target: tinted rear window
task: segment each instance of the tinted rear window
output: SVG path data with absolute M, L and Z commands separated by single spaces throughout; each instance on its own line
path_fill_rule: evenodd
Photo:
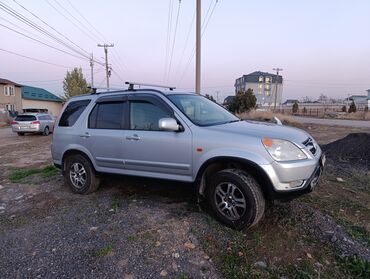
M 20 115 L 16 117 L 15 120 L 16 121 L 35 121 L 37 120 L 35 116 L 31 115 Z
M 94 129 L 120 129 L 122 128 L 121 124 L 123 115 L 123 102 L 116 102 L 112 103 L 103 103 L 97 104 L 91 113 L 89 119 L 89 128 Z
M 79 101 L 74 101 L 68 104 L 61 117 L 59 122 L 59 126 L 66 127 L 68 127 L 73 126 L 87 106 L 90 102 L 92 100 L 83 100 Z

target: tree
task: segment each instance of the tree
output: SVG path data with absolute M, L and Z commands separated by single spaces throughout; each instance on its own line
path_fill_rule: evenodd
M 88 93 L 90 92 L 88 85 L 85 78 L 83 76 L 82 69 L 80 68 L 75 68 L 71 71 L 67 71 L 66 75 L 63 82 L 64 98 L 67 100 L 72 97 L 75 96 Z
M 254 94 L 252 89 L 249 88 L 247 91 L 242 90 L 242 91 L 237 92 L 236 96 L 235 97 L 231 102 L 228 107 L 229 110 L 235 113 L 241 113 L 249 111 L 251 109 L 256 107 L 256 102 L 257 100 Z
M 297 113 L 298 111 L 298 103 L 296 102 L 295 101 L 292 107 L 292 110 L 293 114 Z
M 349 113 L 351 113 L 354 112 L 352 113 L 356 112 L 357 108 L 356 110 L 356 106 L 353 100 L 349 107 L 348 112 Z
M 205 97 L 210 100 L 216 103 L 216 101 L 212 95 L 206 94 L 205 93 Z

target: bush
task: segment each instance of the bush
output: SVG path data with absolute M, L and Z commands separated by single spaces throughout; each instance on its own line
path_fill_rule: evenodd
M 341 110 L 343 111 L 341 112 L 347 112 L 347 108 L 346 105 L 343 105 Z
M 292 107 L 292 110 L 293 114 L 297 113 L 298 111 L 298 107 L 299 109 L 298 104 L 299 103 L 295 102 Z
M 355 104 L 353 100 L 349 107 L 348 112 L 349 113 L 355 113 L 357 109 Z
M 254 94 L 252 89 L 248 89 L 247 91 L 239 91 L 228 107 L 229 110 L 234 113 L 240 113 L 247 112 L 251 109 L 255 108 L 256 106 L 256 98 Z

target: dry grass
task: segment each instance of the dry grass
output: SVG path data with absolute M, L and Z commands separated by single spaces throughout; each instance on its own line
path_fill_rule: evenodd
M 347 113 L 339 114 L 338 113 L 337 118 L 342 119 L 362 120 L 370 120 L 370 112 L 356 112 L 354 113 Z
M 275 116 L 282 121 L 283 124 L 302 128 L 303 126 L 302 124 L 296 121 L 289 115 L 284 114 L 274 113 L 271 111 L 259 111 L 251 110 L 250 112 L 238 114 L 238 118 L 239 117 L 244 120 L 249 120 L 264 121 L 276 123 L 274 119 Z

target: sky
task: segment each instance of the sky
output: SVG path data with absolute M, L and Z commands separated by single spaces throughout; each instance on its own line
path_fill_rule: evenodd
M 195 27 L 194 20 L 196 0 L 182 0 L 180 5 L 178 0 L 106 0 L 102 1 L 72 0 L 0 0 L 0 5 L 7 5 L 52 34 L 65 44 L 72 45 L 73 50 L 69 49 L 23 23 L 0 8 L 0 77 L 25 84 L 44 88 L 57 95 L 63 95 L 62 81 L 67 71 L 75 67 L 81 67 L 88 83 L 91 77 L 88 58 L 75 57 L 65 52 L 81 56 L 76 50 L 86 56 L 92 52 L 97 61 L 104 62 L 104 52 L 97 43 L 114 43 L 114 47 L 109 48 L 109 61 L 113 70 L 110 82 L 112 88 L 122 88 L 125 81 L 173 85 L 182 90 L 194 91 L 195 77 Z M 217 0 L 202 0 L 202 94 L 211 94 L 220 100 L 234 93 L 234 81 L 240 76 L 256 71 L 272 72 L 275 67 L 284 68 L 282 73 L 284 80 L 283 99 L 293 98 L 300 99 L 307 96 L 315 100 L 321 93 L 333 98 L 342 98 L 355 94 L 365 95 L 370 86 L 370 0 L 279 0 Z M 106 86 L 104 66 L 94 63 L 94 86 L 101 87 Z M 47 46 L 7 29 L 4 25 L 49 45 Z M 52 64 L 43 63 L 14 55 L 4 50 L 41 60 Z M 64 53 L 48 46 L 57 47 Z

